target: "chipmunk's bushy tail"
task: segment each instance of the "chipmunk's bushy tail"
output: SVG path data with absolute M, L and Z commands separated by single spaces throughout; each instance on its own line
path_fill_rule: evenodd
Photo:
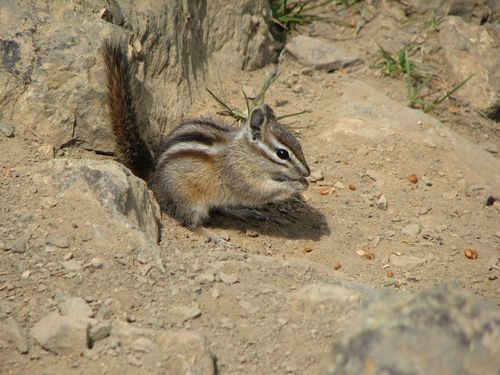
M 133 72 L 128 62 L 126 53 L 123 42 L 108 39 L 103 42 L 101 49 L 101 54 L 103 57 L 106 69 L 107 86 L 108 94 L 108 104 L 111 123 L 117 146 L 116 152 L 118 160 L 126 166 L 137 176 L 147 180 L 152 172 L 154 166 L 154 162 L 150 151 L 145 143 L 140 136 L 137 124 L 137 117 L 131 90 L 131 80 Z

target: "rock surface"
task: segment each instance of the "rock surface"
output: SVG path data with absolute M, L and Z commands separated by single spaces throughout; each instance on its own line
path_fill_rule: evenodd
M 329 357 L 321 374 L 327 375 L 354 374 L 364 375 L 381 373 L 422 375 L 427 374 L 453 375 L 458 374 L 496 374 L 500 366 L 500 359 L 498 355 L 500 348 L 500 312 L 495 307 L 465 291 L 455 288 L 440 287 L 433 290 L 428 290 L 412 296 L 405 296 L 389 293 L 376 297 L 370 301 L 348 328 L 336 338 Z
M 439 0 L 431 1 L 409 0 L 406 2 L 412 10 L 422 13 L 429 14 L 433 12 L 438 15 L 447 16 L 445 15 L 459 16 L 463 18 L 464 20 L 478 24 L 482 24 L 487 20 L 491 22 L 497 20 L 500 15 L 499 10 L 498 2 L 494 0 L 477 0 L 473 1 L 463 0 Z
M 192 374 L 215 375 L 215 364 L 214 359 L 211 353 L 205 336 L 199 332 L 186 330 L 177 332 L 169 332 L 165 330 L 157 330 L 141 329 L 133 327 L 121 322 L 114 322 L 113 325 L 110 339 L 118 342 L 120 346 L 126 350 L 132 349 L 141 356 L 140 365 L 145 373 L 150 371 L 181 375 L 187 373 Z
M 194 90 L 204 87 L 209 67 L 216 73 L 235 74 L 241 68 L 254 69 L 268 63 L 274 54 L 272 37 L 268 30 L 269 7 L 266 1 L 222 0 L 204 2 L 146 1 L 136 2 L 96 0 L 76 3 L 54 2 L 46 5 L 23 0 L 19 2 L 5 2 L 0 13 L 0 52 L 3 62 L 0 66 L 0 122 L 9 113 L 8 122 L 14 124 L 19 134 L 34 133 L 57 148 L 78 144 L 85 148 L 108 153 L 115 149 L 108 121 L 103 82 L 104 69 L 99 54 L 100 43 L 106 37 L 112 36 L 130 40 L 130 48 L 138 60 L 139 108 L 148 108 L 139 114 L 143 123 L 149 123 L 145 131 L 149 141 L 156 143 L 166 127 L 173 128 L 191 102 Z M 162 95 L 166 92 L 175 92 L 175 95 Z M 231 53 L 231 61 L 225 57 Z
M 500 121 L 500 58 L 500 24 L 496 23 L 482 26 L 470 24 L 457 17 L 447 17 L 439 34 L 441 47 L 443 48 L 447 61 L 456 77 L 455 85 L 474 75 L 455 95 L 497 121 Z

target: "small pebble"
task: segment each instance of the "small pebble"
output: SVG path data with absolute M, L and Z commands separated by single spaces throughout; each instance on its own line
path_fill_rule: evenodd
M 336 188 L 340 190 L 344 189 L 345 187 L 345 186 L 341 181 L 337 181 L 334 186 Z
M 99 269 L 103 267 L 104 263 L 103 259 L 102 259 L 98 257 L 95 257 L 91 259 L 91 263 L 95 268 Z
M 222 271 L 220 271 L 219 276 L 221 281 L 226 284 L 229 285 L 234 284 L 238 282 L 238 279 L 236 275 L 228 274 L 227 274 Z
M 388 205 L 386 197 L 383 195 L 381 195 L 378 199 L 376 203 L 376 207 L 379 209 L 383 210 L 387 210 Z
M 15 130 L 13 126 L 5 123 L 4 122 L 0 122 L 0 132 L 1 132 L 7 137 L 13 137 L 14 135 Z

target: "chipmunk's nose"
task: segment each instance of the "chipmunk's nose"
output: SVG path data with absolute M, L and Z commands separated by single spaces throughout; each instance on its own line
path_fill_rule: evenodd
M 306 163 L 305 165 L 305 171 L 303 171 L 302 175 L 305 177 L 309 177 L 311 173 L 310 170 L 309 166 Z

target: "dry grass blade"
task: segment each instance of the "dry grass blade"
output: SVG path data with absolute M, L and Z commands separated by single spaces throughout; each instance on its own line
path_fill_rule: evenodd
M 214 94 L 210 89 L 206 88 L 207 91 L 218 104 L 224 109 L 223 113 L 229 115 L 234 118 L 238 120 L 246 120 L 248 116 L 242 112 L 236 109 L 232 108 L 221 99 Z

